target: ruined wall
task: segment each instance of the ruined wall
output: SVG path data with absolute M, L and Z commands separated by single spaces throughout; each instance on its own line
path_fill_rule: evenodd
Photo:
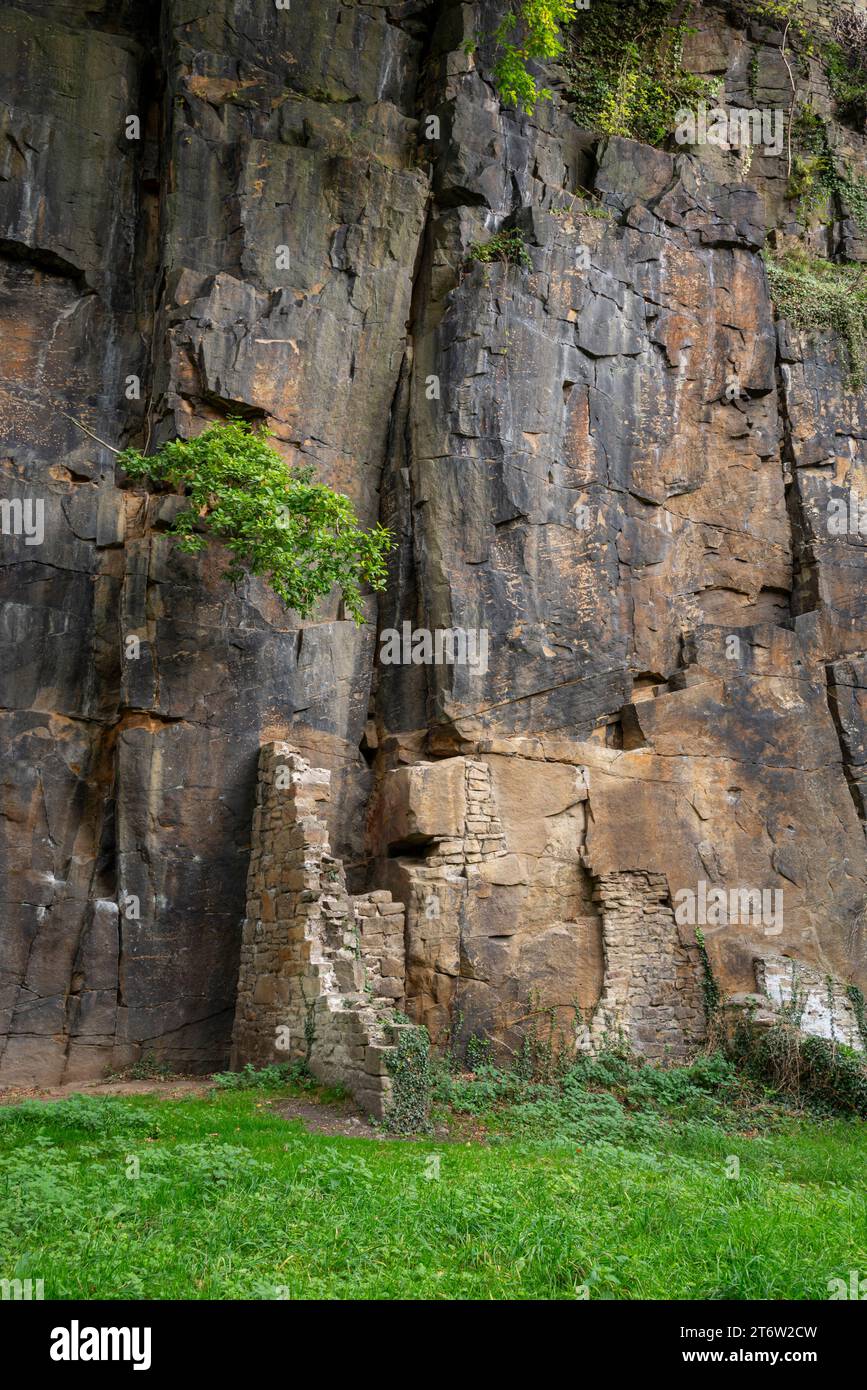
M 683 1055 L 706 1037 L 701 968 L 693 929 L 677 927 L 665 876 L 638 872 L 594 874 L 586 849 L 587 776 L 585 768 L 548 769 L 535 787 L 519 758 L 458 758 L 394 769 L 385 778 L 376 817 L 391 857 L 379 860 L 378 874 L 406 904 L 407 1010 L 428 1029 L 435 1046 L 456 1046 L 475 1032 L 496 1039 L 499 1047 L 516 1052 L 529 1026 L 567 1048 L 589 1048 L 624 1040 L 644 1055 L 659 1058 Z
M 701 966 L 694 932 L 679 930 L 669 898 L 668 883 L 662 874 L 615 873 L 599 877 L 595 894 L 601 910 L 605 963 L 603 992 L 590 1026 L 587 1046 L 598 1046 L 623 1040 L 638 1054 L 656 1058 L 681 1058 L 695 1049 L 706 1037 L 705 1009 L 701 988 Z
M 617 994 L 609 962 L 618 937 L 596 885 L 648 883 L 657 907 L 624 913 L 638 963 L 664 986 L 649 1026 L 637 982 L 626 1003 L 643 1046 L 655 1048 L 677 1014 L 683 1045 L 695 1035 L 689 984 L 690 948 L 667 929 L 679 893 L 700 885 L 784 892 L 785 911 L 772 950 L 836 980 L 866 985 L 864 537 L 827 534 L 827 499 L 867 489 L 865 394 L 849 389 L 839 340 L 776 327 L 760 252 L 771 232 L 800 236 L 816 251 L 865 259 L 867 245 L 847 209 L 806 228 L 794 216 L 780 159 L 728 150 L 661 151 L 577 129 L 565 99 L 524 116 L 503 108 L 491 85 L 489 53 L 467 54 L 465 41 L 497 24 L 498 3 L 323 1 L 284 10 L 239 0 L 90 3 L 32 0 L 0 7 L 3 151 L 0 184 L 0 475 L 5 496 L 44 501 L 45 539 L 0 535 L 0 723 L 5 737 L 0 945 L 0 1084 L 84 1078 L 152 1051 L 179 1068 L 207 1069 L 227 1062 L 235 1007 L 260 745 L 285 739 L 333 778 L 327 832 L 354 891 L 389 891 L 406 909 L 406 1006 L 436 1034 L 490 1032 L 514 1048 L 521 1019 L 553 1006 L 564 1029 Z M 178 500 L 129 485 L 111 454 L 68 417 L 116 447 L 190 434 L 232 410 L 268 421 L 288 462 L 307 462 L 397 535 L 387 591 L 357 630 L 334 600 L 302 624 L 258 580 L 227 587 L 218 553 L 184 558 L 165 532 Z M 727 5 L 695 5 L 687 63 L 724 81 L 729 103 L 788 106 L 792 94 L 774 30 L 732 22 Z M 408 622 L 421 629 L 484 629 L 489 653 L 483 667 L 378 663 L 378 631 Z M 754 991 L 756 957 L 769 950 L 765 923 L 739 920 L 705 930 L 712 964 L 726 991 Z M 389 787 L 416 767 L 453 780 L 462 816 L 442 819 L 436 801 L 411 825 Z M 507 224 L 522 228 L 532 267 L 470 264 L 468 250 Z M 828 86 L 814 60 L 794 73 L 799 96 L 834 117 Z M 835 138 L 856 169 L 866 169 L 864 135 L 836 121 Z M 608 215 L 588 216 L 582 187 Z M 381 968 L 385 996 L 402 982 Z
M 794 1022 L 806 1033 L 843 1043 L 857 1051 L 864 1051 L 865 1043 L 851 996 L 835 979 L 797 961 L 769 954 L 755 960 L 757 991 L 765 996 L 771 1008 Z
M 287 743 L 268 743 L 260 757 L 232 1047 L 232 1065 L 266 1065 L 289 1060 L 305 1062 L 320 1081 L 344 1085 L 369 1114 L 382 1119 L 392 1095 L 392 1081 L 387 1069 L 394 1010 L 403 1004 L 403 910 L 385 890 L 353 898 L 347 892 L 342 862 L 330 854 L 326 824 L 320 813 L 330 797 L 330 772 L 312 767 Z

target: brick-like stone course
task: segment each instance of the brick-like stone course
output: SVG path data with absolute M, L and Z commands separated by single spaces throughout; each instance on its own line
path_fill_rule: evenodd
M 261 1065 L 288 1060 L 306 1060 L 313 1074 L 326 1084 L 344 1084 L 365 1111 L 380 1119 L 386 1112 L 393 1088 L 386 1061 L 392 1048 L 393 1010 L 403 1007 L 405 986 L 403 906 L 382 889 L 353 898 L 347 891 L 343 863 L 330 853 L 326 824 L 319 811 L 330 796 L 330 772 L 312 767 L 289 744 L 272 742 L 261 749 L 241 951 L 232 1054 L 233 1065 Z
M 607 1039 L 624 1038 L 635 1051 L 651 1059 L 685 1056 L 704 1039 L 706 1029 L 700 957 L 697 946 L 682 939 L 671 905 L 666 877 L 648 872 L 624 871 L 597 876 L 594 897 L 601 910 L 605 969 L 603 993 L 588 1030 L 586 1045 L 596 1048 Z

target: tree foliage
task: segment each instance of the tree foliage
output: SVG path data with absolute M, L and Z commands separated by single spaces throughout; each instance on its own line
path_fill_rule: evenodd
M 267 432 L 239 418 L 209 427 L 193 439 L 172 441 L 148 458 L 136 449 L 126 449 L 118 459 L 131 478 L 146 478 L 185 492 L 189 505 L 177 515 L 170 530 L 179 537 L 179 548 L 189 555 L 203 551 L 210 539 L 220 541 L 233 557 L 224 576 L 235 583 L 249 573 L 263 578 L 286 605 L 304 618 L 335 585 L 340 589 L 347 609 L 357 624 L 362 621 L 362 585 L 383 589 L 386 575 L 385 558 L 392 545 L 390 533 L 380 526 L 363 532 L 349 499 L 315 479 L 311 467 L 291 468 L 268 442 Z
M 497 55 L 493 71 L 494 83 L 501 100 L 532 114 L 538 101 L 552 97 L 551 89 L 540 87 L 528 68 L 528 62 L 556 59 L 564 52 L 565 44 L 561 28 L 575 17 L 578 0 L 515 0 L 491 36 L 496 45 Z M 467 46 L 472 50 L 477 46 L 474 42 Z

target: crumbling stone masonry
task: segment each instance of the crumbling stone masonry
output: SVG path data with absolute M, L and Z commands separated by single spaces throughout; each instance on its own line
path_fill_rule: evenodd
M 513 849 L 504 829 L 490 766 L 480 758 L 464 757 L 401 766 L 388 773 L 370 823 L 374 840 L 379 836 L 377 870 L 395 892 L 382 889 L 350 896 L 341 860 L 331 855 L 323 810 L 330 796 L 330 772 L 312 767 L 288 743 L 270 743 L 261 750 L 233 1043 L 233 1065 L 303 1058 L 321 1081 L 344 1084 L 366 1111 L 382 1118 L 393 1095 L 388 1063 L 403 1024 L 394 1022 L 394 1010 L 405 1010 L 427 1027 L 436 1046 L 444 1046 L 475 977 L 487 964 L 486 950 L 510 939 L 526 909 L 527 861 Z M 666 876 L 646 870 L 600 870 L 579 843 L 575 854 L 589 880 L 601 941 L 600 992 L 575 1040 L 577 1048 L 594 1050 L 617 1038 L 648 1059 L 683 1058 L 705 1040 L 706 1024 L 700 954 L 691 929 L 677 927 Z M 757 994 L 731 996 L 732 1005 L 746 1004 L 761 1024 L 792 1016 L 805 1031 L 862 1047 L 856 1010 L 844 984 L 818 969 L 773 953 L 754 958 Z M 566 789 L 582 806 L 588 783 L 584 773 Z M 508 977 L 500 988 L 514 1004 L 521 1002 Z M 583 841 L 583 819 L 577 818 L 572 833 Z M 577 923 L 564 922 L 563 931 L 578 931 Z
M 594 896 L 601 909 L 605 964 L 604 989 L 588 1031 L 587 1043 L 591 1048 L 622 1036 L 636 1052 L 650 1058 L 682 1057 L 704 1039 L 706 1022 L 701 986 L 701 964 L 697 945 L 682 938 L 671 907 L 667 882 L 662 874 L 622 871 L 598 876 Z
M 364 1110 L 380 1119 L 386 1113 L 393 1088 L 387 1065 L 401 1027 L 392 1017 L 404 999 L 403 907 L 385 890 L 354 897 L 347 892 L 342 862 L 330 854 L 326 824 L 319 812 L 330 796 L 330 772 L 312 767 L 287 743 L 269 743 L 261 749 L 232 1050 L 232 1066 L 305 1059 L 315 1076 L 327 1084 L 344 1084 Z
M 520 1045 L 520 1027 L 485 1014 L 493 979 L 502 1013 L 529 1017 L 533 982 L 539 985 L 538 1007 L 543 1011 L 553 994 L 559 1001 L 558 1023 L 566 1037 L 572 1027 L 577 1048 L 592 1050 L 619 1036 L 648 1058 L 683 1057 L 705 1038 L 701 964 L 695 940 L 683 938 L 675 921 L 665 876 L 642 871 L 595 873 L 585 859 L 587 779 L 585 770 L 548 769 L 552 805 L 564 805 L 569 812 L 558 827 L 551 817 L 540 854 L 516 853 L 515 845 L 532 846 L 516 826 L 514 793 L 507 835 L 489 763 L 481 758 L 464 757 L 396 768 L 386 776 L 377 817 L 382 838 L 396 857 L 380 860 L 380 871 L 406 905 L 407 1013 L 427 1027 L 435 1046 L 444 1047 L 453 1036 L 465 1041 L 464 1013 L 468 1005 L 474 1026 L 508 1050 Z M 528 951 L 507 956 L 516 933 L 534 912 L 564 946 L 551 965 L 562 967 L 562 981 L 553 969 L 533 972 Z M 575 988 L 576 949 L 588 956 L 586 980 L 591 980 L 590 935 L 595 929 L 599 939 L 599 986 L 594 998 L 568 1016 L 568 988 Z M 545 918 L 551 907 L 530 890 L 535 881 L 547 883 L 549 900 L 570 916 Z M 578 897 L 579 869 L 587 879 L 586 909 Z M 527 783 L 527 814 L 534 814 L 534 788 Z M 568 852 L 574 853 L 574 874 L 568 875 Z
M 406 904 L 407 1013 L 427 1028 L 435 1047 L 445 1046 L 456 1009 L 456 993 L 461 975 L 462 946 L 477 893 L 490 894 L 489 882 L 510 882 L 516 866 L 508 853 L 487 763 L 479 759 L 456 757 L 445 760 L 399 767 L 387 773 L 378 813 L 381 852 L 398 850 L 398 857 L 380 859 L 380 872 L 390 874 L 392 884 Z M 512 901 L 505 905 L 511 918 L 520 910 Z
M 843 1043 L 857 1051 L 865 1050 L 858 1014 L 849 988 L 836 977 L 804 961 L 770 953 L 756 956 L 754 962 L 757 992 L 733 994 L 726 1003 L 733 1013 L 743 1010 L 749 1022 L 757 1028 L 769 1027 L 783 1021 L 793 1023 L 805 1034 Z

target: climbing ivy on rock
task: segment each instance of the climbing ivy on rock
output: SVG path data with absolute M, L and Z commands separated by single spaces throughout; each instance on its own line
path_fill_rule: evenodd
M 849 983 L 846 987 L 846 993 L 854 1013 L 859 1034 L 865 1053 L 867 1053 L 867 1010 L 863 993 L 857 985 Z
M 850 6 L 843 6 L 835 13 L 832 23 L 832 39 L 825 43 L 823 50 L 823 64 L 840 116 L 862 130 L 867 119 L 867 14 Z
M 825 122 L 811 106 L 803 105 L 793 121 L 792 133 L 795 152 L 787 195 L 797 200 L 801 215 L 805 220 L 826 202 L 831 210 L 835 204 L 861 228 L 867 231 L 867 181 L 833 152 Z
M 690 29 L 676 0 L 592 0 L 590 7 L 570 29 L 567 62 L 575 121 L 581 126 L 608 135 L 623 136 L 660 146 L 675 129 L 678 111 L 695 110 L 701 101 L 715 102 L 718 94 L 718 83 L 687 72 L 683 66 L 683 46 Z
M 393 1083 L 392 1098 L 385 1117 L 386 1127 L 393 1132 L 406 1134 L 427 1132 L 430 1127 L 429 1114 L 432 1086 L 432 1076 L 430 1060 L 430 1039 L 426 1027 L 404 1026 L 396 1028 L 397 1042 L 394 1051 L 388 1055 L 386 1064 Z
M 778 314 L 799 331 L 834 331 L 842 337 L 846 348 L 849 388 L 858 390 L 867 378 L 867 273 L 862 266 L 810 258 L 796 251 L 789 251 L 779 256 L 764 254 L 771 297 Z
M 695 935 L 702 974 L 702 991 L 706 1021 L 709 1027 L 715 1019 L 722 1000 L 722 994 L 712 968 L 704 936 L 700 928 L 696 928 Z

